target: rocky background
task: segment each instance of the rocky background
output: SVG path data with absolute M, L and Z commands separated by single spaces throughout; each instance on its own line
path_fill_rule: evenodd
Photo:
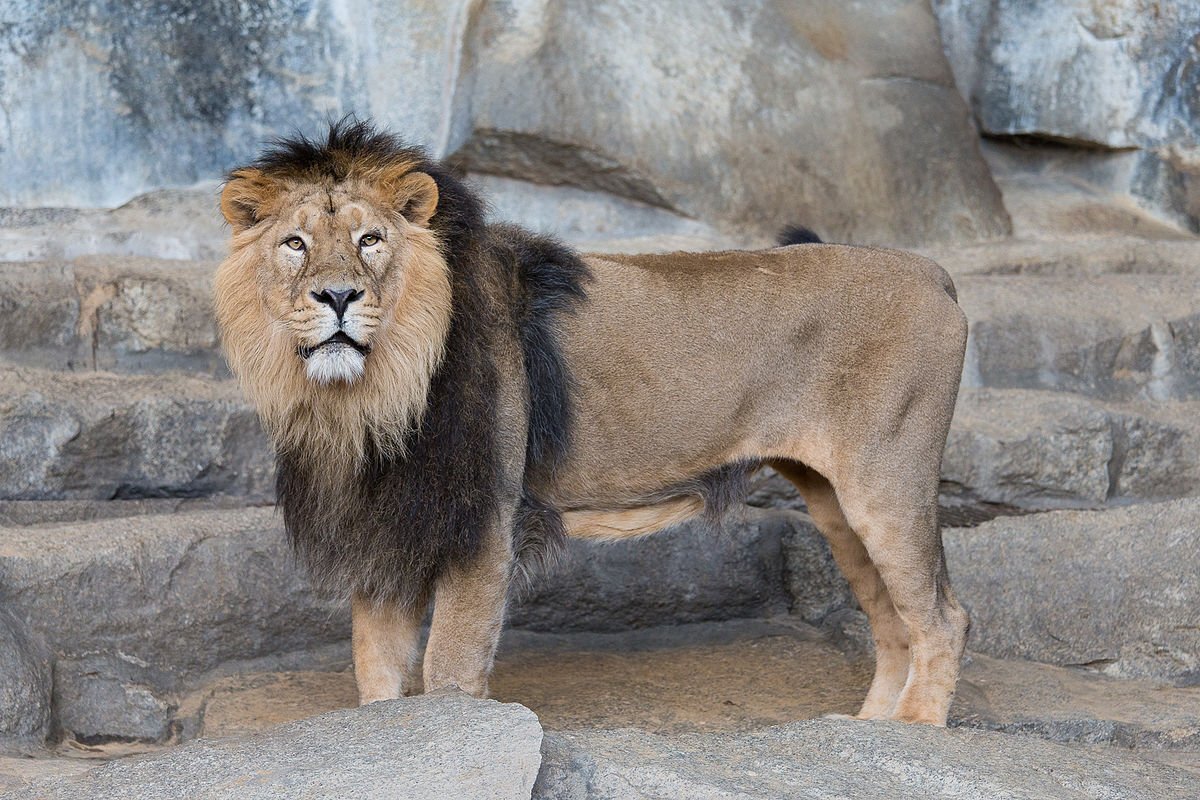
M 1200 2 L 974 0 L 660 0 L 573 0 L 76 2 L 0 4 L 0 402 L 0 790 L 7 797 L 386 797 L 1106 797 L 1200 797 L 1200 86 Z M 595 251 L 766 247 L 783 224 L 806 223 L 829 240 L 917 248 L 951 270 L 972 329 L 961 396 L 944 463 L 943 520 L 952 580 L 974 617 L 970 650 L 948 731 L 814 719 L 826 711 L 853 712 L 870 678 L 870 647 L 861 615 L 789 487 L 768 473 L 724 536 L 693 527 L 604 548 L 574 544 L 568 561 L 514 603 L 490 703 L 443 695 L 353 710 L 346 609 L 315 596 L 290 560 L 272 507 L 272 461 L 257 422 L 222 365 L 210 310 L 210 279 L 229 237 L 215 208 L 219 177 L 274 135 L 310 132 L 351 111 L 375 119 L 455 163 L 488 198 L 493 212 Z

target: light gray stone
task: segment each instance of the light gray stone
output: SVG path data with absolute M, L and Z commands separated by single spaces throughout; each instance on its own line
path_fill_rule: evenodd
M 1031 3 L 1020 0 L 991 0 L 985 3 L 962 0 L 934 0 L 947 52 L 961 91 L 966 96 L 984 133 L 1078 144 L 1093 151 L 1077 160 L 1072 178 L 1121 193 L 1193 231 L 1200 230 L 1200 106 L 1196 92 L 1198 64 L 1193 36 L 1200 25 L 1200 6 L 1190 0 L 1150 4 L 1142 1 Z
M 467 2 L 412 2 L 404 4 L 335 2 L 319 5 L 289 1 L 240 7 L 214 1 L 180 7 L 104 2 L 83 5 L 10 2 L 2 11 L 8 45 L 0 55 L 0 91 L 9 133 L 0 158 L 0 205 L 114 206 L 150 189 L 218 178 L 227 170 L 251 157 L 263 140 L 299 129 L 309 132 L 349 111 L 372 116 L 417 141 L 437 148 L 447 133 L 449 98 L 455 85 Z
M 43 638 L 55 658 L 55 701 L 62 728 L 86 742 L 115 737 L 155 741 L 173 734 L 168 723 L 175 710 L 174 693 L 231 663 L 242 663 L 343 641 L 349 634 L 347 612 L 340 604 L 317 598 L 291 557 L 273 508 L 155 515 L 31 528 L 0 528 L 0 578 L 8 607 L 34 635 Z
M 138 372 L 178 369 L 228 375 L 218 348 L 216 325 L 212 314 L 211 285 L 216 264 L 209 262 L 187 262 L 105 256 L 83 258 L 68 263 L 60 260 L 0 263 L 0 278 L 9 289 L 0 300 L 0 356 L 10 363 L 74 371 L 103 370 Z
M 609 543 L 571 540 L 564 561 L 546 575 L 535 577 L 527 591 L 521 592 L 509 616 L 512 626 L 542 630 L 581 630 L 610 631 L 668 623 L 757 616 L 785 609 L 789 603 L 783 584 L 781 540 L 792 531 L 788 517 L 750 511 L 744 520 L 732 520 L 719 532 L 699 520 L 646 538 Z
M 465 800 L 529 797 L 540 763 L 541 729 L 534 714 L 520 705 L 475 700 L 454 692 L 378 703 L 361 708 L 335 712 L 283 725 L 253 736 L 198 741 L 158 755 L 116 761 L 78 776 L 43 778 L 3 796 L 10 800 L 22 798 L 113 800 L 166 797 L 263 799 L 285 797 L 338 800 L 402 798 L 461 798 Z
M 49 655 L 41 640 L 30 633 L 25 624 L 14 615 L 10 609 L 3 607 L 0 611 L 0 749 L 42 742 L 50 732 L 52 675 Z
M 1018 390 L 961 390 L 943 462 L 943 492 L 963 502 L 982 502 L 1034 509 L 1101 506 L 1105 503 L 1166 499 L 1194 494 L 1200 491 L 1200 430 L 1195 402 L 1155 404 L 1108 405 L 1065 393 Z
M 1200 683 L 1200 610 L 1194 600 L 1200 594 L 1200 550 L 1195 533 L 1200 521 L 1200 499 L 1190 499 L 1098 511 L 1064 511 L 997 519 L 971 529 L 949 529 L 943 533 L 950 572 L 957 596 L 972 614 L 971 647 L 991 656 L 1024 658 L 1062 665 L 1082 666 L 1113 676 L 1160 678 L 1190 685 Z
M 1008 218 L 976 145 L 975 136 L 940 47 L 936 22 L 927 3 L 919 0 L 823 7 L 820 13 L 785 2 L 742 3 L 725 0 L 661 3 L 556 1 L 548 2 L 490 2 L 472 19 L 450 148 L 456 161 L 472 171 L 603 191 L 741 230 L 773 233 L 785 224 L 801 222 L 834 239 L 911 244 L 931 240 L 960 240 L 1002 235 L 1009 230 Z
M 92 499 L 187 496 L 230 494 L 259 498 L 271 496 L 274 468 L 271 450 L 255 416 L 234 382 L 199 377 L 56 373 L 23 369 L 0 369 L 0 499 Z
M 949 730 L 895 723 L 813 720 L 737 735 L 691 735 L 668 738 L 631 730 L 548 733 L 543 742 L 543 765 L 532 795 L 539 800 L 637 800 L 641 799 L 736 800 L 766 797 L 845 798 L 891 800 L 896 797 L 965 798 L 984 800 L 1015 800 L 1027 798 L 1138 800 L 1148 797 L 1187 797 L 1200 793 L 1200 775 L 1146 761 L 1134 753 L 1113 749 L 1091 752 L 1030 738 L 981 731 Z
M 1083 278 L 1078 275 L 1010 275 L 964 276 L 956 279 L 959 301 L 971 324 L 964 373 L 964 386 L 1060 389 L 1107 399 L 1190 399 L 1200 397 L 1200 359 L 1195 332 L 1200 316 L 1200 278 L 1191 270 L 1179 275 L 1115 274 Z

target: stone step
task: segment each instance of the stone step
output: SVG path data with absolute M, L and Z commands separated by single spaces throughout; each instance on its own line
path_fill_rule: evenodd
M 269 446 L 254 414 L 232 381 L 194 375 L 172 374 L 136 376 L 101 373 L 71 373 L 0 366 L 0 500 L 47 499 L 57 500 L 195 496 L 227 494 L 261 499 L 273 492 L 273 466 Z
M 1031 388 L 1064 390 L 1104 399 L 1192 399 L 1200 397 L 1200 270 L 1170 274 L 1038 275 L 969 275 L 956 278 L 959 301 L 971 324 L 963 380 L 964 387 Z
M 27 709 L 11 719 L 0 713 L 0 736 L 45 737 L 51 724 L 69 740 L 88 745 L 113 741 L 165 742 L 188 736 L 193 719 L 180 711 L 185 693 L 220 676 L 243 670 L 318 669 L 348 655 L 349 617 L 342 603 L 315 597 L 288 550 L 279 517 L 272 508 L 247 508 L 114 517 L 83 522 L 0 528 L 0 586 L 4 586 L 6 616 L 1 621 L 0 668 L 11 662 L 24 667 L 0 673 L 0 694 L 13 695 L 7 674 L 34 675 L 22 692 Z M 787 515 L 760 514 L 718 536 L 699 525 L 685 526 L 647 541 L 605 545 L 574 541 L 561 564 L 513 603 L 509 624 L 552 631 L 592 628 L 615 629 L 786 612 L 788 599 L 783 578 L 782 540 L 794 533 Z M 38 732 L 19 727 L 31 718 L 43 720 Z
M 1200 540 L 1200 497 L 1097 511 L 1061 511 L 995 519 L 974 528 L 943 531 L 946 555 L 955 593 L 972 614 L 971 648 L 995 657 L 1018 658 L 1082 668 L 1112 676 L 1160 679 L 1183 685 L 1200 685 Z
M 224 375 L 228 373 L 218 351 L 217 331 L 211 308 L 211 284 L 216 262 L 176 261 L 130 257 L 87 257 L 73 261 L 57 260 L 26 263 L 0 262 L 0 281 L 8 289 L 0 298 L 0 359 L 15 364 L 74 371 L 108 370 L 139 372 L 176 369 Z

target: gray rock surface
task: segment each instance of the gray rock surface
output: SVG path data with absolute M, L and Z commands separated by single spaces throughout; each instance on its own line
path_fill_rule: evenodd
M 1008 218 L 975 143 L 975 137 L 940 47 L 936 22 L 926 3 L 915 0 L 843 8 L 831 5 L 816 13 L 787 2 L 742 3 L 711 0 L 652 4 L 555 0 L 547 3 L 491 2 L 473 19 L 451 140 L 453 157 L 468 169 L 546 183 L 592 188 L 750 230 L 771 231 L 799 220 L 838 240 L 902 243 L 997 236 L 1009 231 Z
M 663 534 L 608 544 L 571 540 L 564 561 L 546 575 L 536 578 L 510 611 L 510 625 L 541 630 L 587 630 L 608 631 L 662 624 L 755 616 L 786 609 L 789 601 L 782 580 L 781 540 L 792 532 L 788 517 L 749 511 L 743 522 L 733 521 L 718 532 L 701 522 L 689 523 Z
M 942 464 L 943 492 L 961 499 L 1035 509 L 1102 506 L 1107 503 L 1176 498 L 1200 492 L 1200 406 L 1197 402 L 1105 404 L 1067 393 L 1020 390 L 963 389 L 960 395 Z
M 52 675 L 49 654 L 39 638 L 31 635 L 25 624 L 6 607 L 0 607 L 0 750 L 43 741 L 50 732 Z
M 347 615 L 341 605 L 317 599 L 294 564 L 272 509 L 242 509 L 127 518 L 32 528 L 0 528 L 0 586 L 4 587 L 6 605 L 34 635 L 43 638 L 55 658 L 55 704 L 61 726 L 84 742 L 113 737 L 160 740 L 173 733 L 168 724 L 175 710 L 174 693 L 216 669 L 345 640 L 348 634 Z
M 1068 511 L 996 519 L 975 528 L 944 530 L 947 559 L 956 594 L 972 614 L 971 647 L 988 655 L 1086 667 L 1112 676 L 1162 678 L 1189 685 L 1200 683 L 1200 610 L 1194 600 L 1200 593 L 1200 548 L 1195 533 L 1200 522 L 1200 498 L 1092 512 Z
M 949 730 L 889 723 L 813 720 L 737 735 L 693 735 L 668 738 L 631 730 L 552 733 L 544 738 L 542 769 L 532 795 L 539 800 L 634 800 L 641 798 L 676 798 L 692 800 L 775 797 L 884 799 L 912 796 L 988 800 L 1027 798 L 1138 800 L 1149 797 L 1189 797 L 1200 793 L 1200 775 L 1146 761 L 1127 751 L 1090 752 L 1023 737 L 978 731 Z
M 1200 204 L 1196 190 L 1200 182 L 1200 105 L 1196 101 L 1197 64 L 1194 35 L 1200 23 L 1200 5 L 1189 1 L 1148 4 L 1139 0 L 1099 3 L 1084 2 L 1030 3 L 1019 0 L 934 0 L 946 49 L 959 86 L 971 105 L 984 134 L 1020 136 L 1081 145 L 1094 151 L 1076 162 L 1073 178 L 1123 193 L 1195 231 L 1200 229 Z
M 1011 275 L 961 276 L 956 279 L 960 304 L 972 324 L 963 379 L 966 386 L 1061 389 L 1110 399 L 1188 399 L 1200 396 L 1200 326 L 1200 278 L 1191 269 L 1181 274 L 1115 274 L 1090 276 L 1084 281 L 1080 275 Z
M 9 362 L 65 370 L 110 370 L 138 372 L 177 369 L 227 375 L 219 349 L 210 293 L 215 263 L 105 256 L 66 260 L 0 263 L 0 278 L 10 289 L 0 300 L 0 355 Z M 45 230 L 43 236 L 54 239 L 53 231 Z M 225 236 L 216 241 L 224 247 Z
M 223 799 L 235 796 L 248 800 L 285 797 L 337 800 L 401 798 L 460 798 L 464 800 L 529 797 L 540 763 L 541 728 L 532 712 L 518 705 L 474 700 L 458 693 L 402 699 L 328 714 L 287 724 L 250 737 L 198 741 L 162 754 L 117 761 L 78 776 L 46 777 L 4 795 L 5 800 L 86 798 L 90 800 L 175 797 Z
M 272 494 L 274 466 L 271 451 L 255 414 L 232 381 L 178 375 L 126 376 L 102 373 L 57 373 L 35 369 L 0 369 L 0 499 L 95 499 L 194 496 L 229 493 L 258 499 Z
M 244 7 L 214 1 L 182 7 L 114 2 L 85 4 L 14 2 L 2 11 L 8 45 L 0 56 L 0 96 L 6 112 L 8 139 L 0 157 L 0 205 L 115 206 L 146 190 L 216 178 L 253 155 L 263 140 L 299 128 L 308 131 L 349 111 L 371 116 L 436 149 L 444 138 L 449 98 L 455 83 L 466 3 L 412 2 L 400 9 L 390 3 L 312 5 L 292 0 Z

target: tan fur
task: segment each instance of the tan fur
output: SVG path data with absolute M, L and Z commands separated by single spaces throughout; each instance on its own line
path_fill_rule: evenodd
M 771 462 L 797 484 L 871 622 L 877 650 L 877 676 L 858 716 L 944 725 L 965 641 L 967 618 L 948 587 L 937 525 L 937 493 L 942 453 L 957 392 L 967 329 L 947 274 L 927 259 L 895 251 L 827 245 L 807 245 L 760 252 L 591 257 L 589 263 L 596 277 L 587 302 L 567 323 L 565 346 L 579 391 L 573 449 L 542 492 L 565 511 L 571 535 L 607 538 L 650 531 L 656 523 L 678 522 L 680 508 L 699 513 L 699 503 L 650 501 L 664 490 L 721 465 L 739 461 Z
M 449 325 L 451 297 L 447 267 L 435 236 L 425 226 L 437 194 L 430 176 L 415 172 L 403 180 L 390 175 L 392 195 L 364 184 L 334 187 L 270 182 L 252 170 L 242 170 L 224 187 L 222 208 L 235 231 L 230 256 L 221 264 L 216 277 L 216 311 L 227 359 L 277 445 L 310 448 L 329 460 L 331 475 L 352 469 L 361 459 L 369 436 L 383 452 L 398 453 L 408 432 L 424 410 L 431 375 L 440 362 Z M 309 293 L 347 278 L 363 285 L 366 295 L 359 308 L 373 365 L 358 382 L 319 386 L 308 379 L 296 351 L 298 345 L 319 343 L 305 339 L 306 326 L 321 308 Z M 355 227 L 369 220 L 388 229 L 391 258 L 377 269 L 368 269 L 345 252 Z M 315 237 L 310 263 L 296 274 L 280 262 L 280 239 L 295 229 Z M 261 222 L 243 212 L 252 201 L 274 215 Z M 262 294 L 266 302 L 248 305 L 242 298 Z M 323 213 L 326 202 L 335 205 L 337 215 Z M 412 212 L 415 222 L 402 217 L 400 210 Z

